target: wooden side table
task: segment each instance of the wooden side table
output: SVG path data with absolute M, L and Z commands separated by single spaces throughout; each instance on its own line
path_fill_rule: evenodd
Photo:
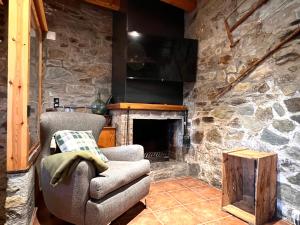
M 104 127 L 101 132 L 98 141 L 98 146 L 102 148 L 108 147 L 112 147 L 116 146 L 116 128 L 112 127 Z
M 277 170 L 277 154 L 265 152 L 254 151 L 247 149 L 242 149 L 229 152 L 223 153 L 223 174 L 222 205 L 222 209 L 251 224 L 257 225 L 261 225 L 271 220 L 275 214 L 276 206 L 276 192 Z

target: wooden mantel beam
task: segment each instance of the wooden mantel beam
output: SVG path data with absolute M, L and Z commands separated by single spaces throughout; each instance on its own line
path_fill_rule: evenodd
M 184 10 L 185 11 L 191 12 L 192 11 L 196 9 L 197 5 L 197 0 L 161 0 L 161 1 L 179 8 Z
M 119 11 L 120 9 L 121 0 L 84 0 L 84 1 L 101 7 L 110 9 L 115 11 Z

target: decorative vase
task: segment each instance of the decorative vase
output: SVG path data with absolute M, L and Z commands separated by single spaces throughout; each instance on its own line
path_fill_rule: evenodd
M 92 113 L 101 115 L 105 115 L 107 111 L 106 104 L 101 98 L 101 96 L 100 89 L 97 94 L 97 98 L 96 99 L 91 105 L 91 109 Z

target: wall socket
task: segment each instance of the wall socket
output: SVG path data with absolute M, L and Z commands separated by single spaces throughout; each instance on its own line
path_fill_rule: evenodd
M 55 108 L 59 108 L 59 98 L 54 98 L 54 103 L 53 107 Z

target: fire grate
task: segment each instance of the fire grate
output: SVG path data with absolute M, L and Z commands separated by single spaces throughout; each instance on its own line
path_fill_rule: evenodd
M 145 152 L 145 159 L 147 159 L 151 161 L 152 162 L 164 161 L 168 161 L 169 159 L 169 157 L 168 152 L 164 152 L 160 151 L 162 152 Z

